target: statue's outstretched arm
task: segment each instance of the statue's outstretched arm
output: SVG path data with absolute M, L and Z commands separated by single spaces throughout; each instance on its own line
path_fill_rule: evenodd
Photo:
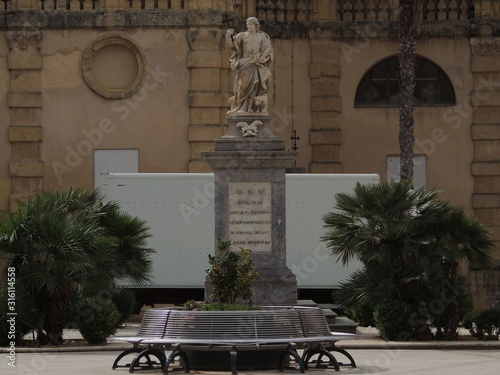
M 234 42 L 233 38 L 234 38 L 235 33 L 234 29 L 231 28 L 227 30 L 225 39 L 227 47 L 232 48 L 230 49 L 235 48 Z

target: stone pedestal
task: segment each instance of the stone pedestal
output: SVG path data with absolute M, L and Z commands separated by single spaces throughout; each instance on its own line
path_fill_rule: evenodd
M 215 196 L 215 238 L 233 241 L 233 251 L 238 251 L 240 247 L 251 249 L 256 270 L 261 274 L 253 288 L 253 303 L 264 305 L 295 304 L 297 300 L 297 284 L 296 277 L 286 265 L 286 230 L 285 169 L 292 165 L 297 152 L 284 151 L 284 139 L 274 136 L 269 127 L 270 117 L 246 115 L 228 117 L 229 130 L 226 135 L 215 140 L 215 150 L 201 154 L 203 158 L 214 170 Z M 209 298 L 209 292 L 206 288 L 205 298 Z

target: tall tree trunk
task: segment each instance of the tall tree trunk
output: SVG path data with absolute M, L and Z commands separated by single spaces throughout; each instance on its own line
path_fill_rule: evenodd
M 454 299 L 450 302 L 446 312 L 444 326 L 444 338 L 449 339 L 454 339 L 457 335 L 459 324 L 459 304 L 457 298 L 452 298 Z M 443 261 L 442 266 L 445 279 L 448 281 L 448 285 L 454 285 L 458 274 L 458 268 L 459 266 L 457 261 L 453 259 L 450 259 Z
M 400 0 L 401 10 L 399 22 L 398 26 L 400 46 L 399 53 L 399 66 L 398 75 L 400 106 L 399 126 L 400 160 L 400 176 L 402 180 L 413 178 L 414 138 L 414 120 L 413 116 L 414 104 L 415 74 L 415 54 L 417 11 L 420 1 L 418 0 Z
M 49 302 L 47 314 L 44 321 L 44 328 L 46 336 L 44 339 L 51 345 L 63 345 L 63 331 L 69 319 L 71 311 L 71 286 L 69 282 L 66 278 L 61 278 L 61 291 L 47 302 Z

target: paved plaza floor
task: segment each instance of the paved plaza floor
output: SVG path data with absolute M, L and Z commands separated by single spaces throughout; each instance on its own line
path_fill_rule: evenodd
M 362 374 L 399 375 L 403 374 L 428 375 L 496 375 L 500 373 L 500 349 L 470 350 L 425 349 L 417 350 L 388 347 L 384 349 L 354 349 L 349 351 L 357 362 L 357 368 L 344 367 L 336 374 Z M 19 353 L 16 357 L 16 368 L 8 366 L 5 354 L 1 355 L 0 374 L 5 375 L 17 374 L 30 375 L 113 375 L 128 374 L 127 369 L 112 370 L 110 366 L 118 353 L 111 351 L 99 352 L 58 352 Z M 254 372 L 250 371 L 240 371 L 239 375 L 278 374 L 301 374 L 296 370 L 287 370 L 281 373 L 276 370 Z M 305 374 L 319 375 L 337 373 L 332 369 L 326 370 L 308 369 Z M 207 372 L 191 371 L 192 374 L 209 375 L 230 375 L 230 372 Z M 161 374 L 160 370 L 147 374 Z
M 378 335 L 376 330 L 358 326 L 359 340 L 338 341 L 337 346 L 347 349 L 357 363 L 357 368 L 342 366 L 340 371 L 336 372 L 332 369 L 308 369 L 305 374 L 320 375 L 325 374 L 398 375 L 500 375 L 500 341 L 403 342 L 385 342 Z M 15 354 L 15 367 L 10 366 L 9 354 L 5 348 L 0 349 L 0 375 L 124 375 L 130 373 L 125 369 L 111 370 L 114 360 L 122 350 L 130 348 L 132 345 L 120 343 L 97 347 L 51 348 L 36 349 L 18 348 Z M 281 373 L 276 370 L 240 371 L 239 375 L 249 375 L 300 374 L 299 370 L 287 370 Z M 119 331 L 118 335 L 135 335 L 138 325 L 131 325 Z M 191 371 L 194 375 L 231 375 L 230 371 L 221 372 Z M 65 331 L 65 340 L 82 338 L 77 330 Z M 341 354 L 333 353 L 340 362 L 345 358 Z M 161 375 L 161 370 L 147 373 Z M 178 375 L 184 372 L 173 372 Z

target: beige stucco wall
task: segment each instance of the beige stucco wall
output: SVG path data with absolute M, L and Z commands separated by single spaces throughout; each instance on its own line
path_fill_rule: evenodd
M 473 159 L 473 144 L 470 139 L 472 119 L 471 113 L 462 116 L 458 106 L 465 104 L 472 90 L 472 76 L 470 72 L 470 48 L 468 39 L 441 39 L 418 40 L 416 48 L 417 54 L 434 62 L 448 75 L 455 89 L 457 106 L 435 107 L 430 108 L 416 107 L 414 113 L 415 144 L 414 153 L 427 155 L 427 187 L 443 189 L 443 197 L 463 206 L 470 215 L 472 213 L 471 198 L 473 191 L 473 180 L 471 174 L 471 163 Z M 341 159 L 346 173 L 379 173 L 382 181 L 387 181 L 386 164 L 387 156 L 399 154 L 398 126 L 399 118 L 399 108 L 354 108 L 354 99 L 357 85 L 367 71 L 378 62 L 397 53 L 398 45 L 396 41 L 378 40 L 370 40 L 356 43 L 349 43 L 341 49 L 342 74 L 340 84 L 342 99 L 341 125 L 343 137 L 341 152 Z
M 211 77 L 196 75 L 196 80 L 207 80 L 206 84 L 198 82 L 193 86 L 193 75 L 188 63 L 189 47 L 185 29 L 156 28 L 107 31 L 81 30 L 44 31 L 41 41 L 43 64 L 41 73 L 43 142 L 40 155 L 45 165 L 44 190 L 62 189 L 77 185 L 90 187 L 94 185 L 93 149 L 139 149 L 139 172 L 189 172 L 189 162 L 193 155 L 188 128 L 191 118 L 188 101 L 190 87 L 209 86 Z M 341 105 L 339 124 L 342 134 L 339 157 L 344 173 L 379 173 L 382 181 L 386 180 L 386 156 L 399 154 L 398 108 L 354 108 L 355 90 L 361 78 L 377 62 L 397 53 L 398 43 L 393 39 L 370 38 L 349 40 L 279 39 L 272 40 L 275 51 L 274 74 L 269 93 L 273 132 L 285 139 L 287 150 L 292 148 L 292 129 L 297 130 L 299 153 L 296 164 L 308 171 L 313 158 L 309 134 L 312 127 L 310 64 L 317 60 L 339 62 L 341 67 L 339 86 Z M 427 181 L 429 187 L 442 189 L 444 197 L 462 206 L 471 214 L 473 144 L 470 129 L 472 117 L 467 103 L 472 89 L 469 39 L 423 38 L 417 41 L 417 53 L 433 61 L 449 75 L 457 95 L 457 107 L 415 108 L 415 154 L 427 154 Z M 137 93 L 127 99 L 105 99 L 93 92 L 84 82 L 81 71 L 82 55 L 91 44 L 104 35 L 120 35 L 132 41 L 144 55 L 148 73 L 144 83 Z M 7 130 L 0 135 L 0 164 L 0 190 L 10 189 L 9 174 L 10 147 Z M 7 127 L 10 112 L 6 102 L 9 79 L 6 56 L 0 56 L 0 111 Z M 7 194 L 2 194 L 0 208 L 6 209 L 8 204 Z M 224 83 L 221 70 L 221 87 L 232 86 L 232 76 Z M 5 37 L 1 51 L 8 51 Z
M 284 138 L 287 149 L 292 150 L 291 130 L 296 130 L 296 135 L 301 138 L 297 141 L 298 155 L 296 162 L 297 167 L 305 168 L 307 173 L 311 159 L 311 146 L 309 142 L 309 130 L 311 126 L 311 87 L 309 69 L 311 54 L 309 41 L 304 39 L 292 40 L 281 39 L 273 41 L 273 46 L 275 50 L 275 61 L 272 88 L 270 95 L 272 128 L 276 135 Z
M 42 122 L 44 129 L 44 144 L 42 154 L 45 165 L 44 190 L 59 189 L 75 185 L 92 187 L 94 171 L 93 151 L 87 146 L 92 143 L 94 149 L 139 149 L 139 172 L 186 172 L 189 159 L 189 145 L 187 136 L 189 120 L 188 104 L 189 76 L 187 65 L 188 46 L 184 30 L 157 29 L 153 31 L 135 30 L 131 32 L 112 33 L 132 40 L 144 54 L 146 74 L 144 83 L 133 96 L 123 99 L 106 99 L 93 92 L 82 79 L 81 61 L 84 51 L 98 38 L 109 33 L 77 30 L 58 33 L 44 33 L 42 48 L 43 57 L 42 84 L 44 106 L 42 114 Z
M 126 37 L 135 43 L 145 56 L 146 68 L 150 71 L 141 89 L 131 98 L 120 100 L 105 99 L 94 93 L 82 80 L 81 61 L 84 51 L 98 38 L 111 33 L 87 30 L 68 30 L 56 33 L 45 32 L 41 42 L 43 61 L 41 81 L 43 96 L 42 124 L 44 135 L 42 158 L 45 165 L 44 190 L 61 189 L 76 185 L 93 187 L 94 164 L 93 151 L 87 147 L 90 141 L 95 149 L 139 149 L 140 172 L 187 172 L 191 155 L 188 132 L 190 118 L 188 101 L 190 80 L 187 58 L 189 49 L 185 30 L 154 29 L 112 33 Z M 336 41 L 326 42 L 332 59 L 338 59 L 341 65 L 341 77 L 339 86 L 342 102 L 339 125 L 342 131 L 340 158 L 345 173 L 377 173 L 386 181 L 386 157 L 399 154 L 397 108 L 354 108 L 354 95 L 360 79 L 377 62 L 397 53 L 398 43 L 392 40 L 369 39 L 360 41 L 342 41 L 339 48 Z M 443 189 L 445 197 L 463 206 L 470 212 L 473 181 L 470 172 L 473 150 L 470 135 L 471 116 L 464 116 L 453 107 L 436 108 L 415 108 L 415 154 L 427 154 L 427 186 Z M 311 127 L 311 80 L 309 72 L 312 57 L 311 44 L 319 42 L 305 39 L 275 39 L 273 43 L 275 50 L 274 76 L 270 89 L 270 103 L 273 131 L 285 139 L 287 149 L 293 147 L 290 138 L 292 128 L 297 131 L 299 152 L 296 164 L 309 172 L 312 149 L 308 138 Z M 436 39 L 418 40 L 417 53 L 435 62 L 449 75 L 457 95 L 457 104 L 466 103 L 472 88 L 472 78 L 470 72 L 470 47 L 467 39 Z M 1 163 L 5 164 L 0 176 L 0 188 L 8 184 L 9 141 L 0 139 L 5 146 L 0 149 Z M 0 79 L 4 80 L 1 110 L 8 119 L 9 111 L 5 103 L 8 84 L 7 60 L 3 57 L 0 61 Z M 443 171 L 450 172 L 461 182 L 457 184 Z M 457 53 L 442 53 L 451 50 Z

